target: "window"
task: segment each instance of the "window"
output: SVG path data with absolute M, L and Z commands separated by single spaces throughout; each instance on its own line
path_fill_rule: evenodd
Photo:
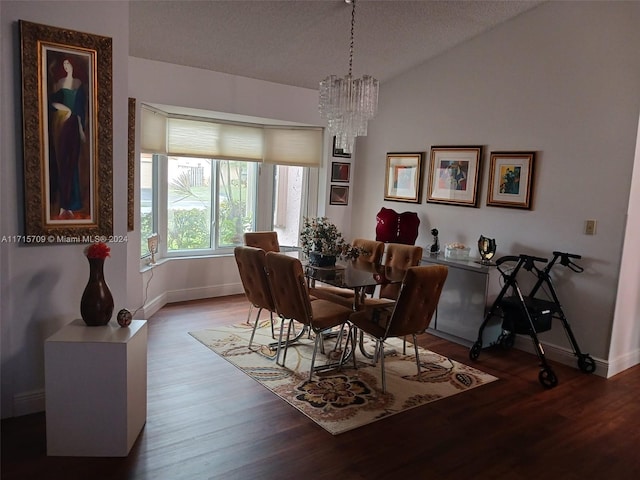
M 276 229 L 281 245 L 297 246 L 301 217 L 307 212 L 308 182 L 317 182 L 317 169 L 300 166 L 320 156 L 322 135 L 319 129 L 249 125 L 222 124 L 206 119 L 162 118 L 164 114 L 145 109 L 143 104 L 141 142 L 143 152 L 147 141 L 151 152 L 142 153 L 140 159 L 141 257 L 148 255 L 147 236 L 157 232 L 160 239 L 159 256 L 189 256 L 216 253 L 230 253 L 235 246 L 243 244 L 243 234 L 248 231 Z M 166 132 L 158 135 L 158 130 Z
M 150 235 L 157 232 L 157 205 L 155 192 L 157 191 L 157 185 L 155 184 L 157 176 L 154 166 L 158 163 L 154 161 L 155 155 L 147 154 L 142 154 L 140 160 L 140 215 L 141 223 L 140 227 L 141 235 L 141 256 L 144 257 L 149 253 L 148 249 L 147 240 Z
M 192 250 L 230 248 L 242 243 L 243 232 L 254 230 L 256 208 L 255 201 L 257 182 L 257 165 L 251 162 L 205 159 L 185 157 L 168 157 L 167 180 L 167 210 L 166 248 L 168 252 Z

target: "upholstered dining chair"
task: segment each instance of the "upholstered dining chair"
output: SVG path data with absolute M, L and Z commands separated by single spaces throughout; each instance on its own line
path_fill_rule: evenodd
M 352 246 L 361 248 L 364 253 L 358 256 L 355 262 L 364 262 L 374 264 L 380 264 L 384 251 L 385 244 L 382 242 L 361 238 L 356 238 L 351 242 Z M 321 298 L 330 299 L 342 303 L 340 299 L 332 296 L 334 295 L 351 300 L 356 293 L 351 289 L 342 288 L 326 285 L 316 286 L 313 291 L 314 296 Z M 368 294 L 373 294 L 375 287 L 372 287 L 364 291 Z
M 388 243 L 386 246 L 383 260 L 383 264 L 387 267 L 400 271 L 420 265 L 423 251 L 422 247 L 418 246 L 395 243 Z M 400 283 L 381 284 L 377 298 L 366 298 L 364 304 L 367 307 L 375 307 L 392 306 L 398 297 L 401 287 Z
M 276 356 L 276 363 L 279 359 L 280 349 L 284 348 L 282 363 L 281 365 L 285 365 L 287 349 L 289 342 L 290 329 L 294 320 L 311 329 L 315 335 L 315 339 L 309 375 L 309 380 L 311 380 L 314 370 L 317 351 L 323 340 L 321 335 L 324 331 L 337 326 L 345 326 L 353 309 L 324 299 L 310 300 L 308 289 L 302 265 L 299 259 L 275 252 L 267 252 L 266 257 L 267 275 L 277 314 L 281 317 L 282 321 Z M 285 320 L 289 321 L 285 341 L 282 340 Z
M 245 245 L 262 249 L 266 252 L 280 252 L 279 242 L 277 232 L 273 231 L 259 231 L 255 232 L 245 232 L 243 236 Z
M 275 338 L 273 313 L 276 312 L 274 301 L 270 289 L 266 271 L 266 255 L 264 250 L 256 247 L 238 246 L 233 249 L 241 280 L 247 299 L 250 303 L 250 307 L 247 319 L 247 324 L 250 324 L 250 319 L 253 308 L 258 308 L 253 329 L 249 343 L 249 347 L 251 347 L 258 323 L 260 315 L 263 309 L 269 311 L 271 323 L 272 335 Z
M 386 392 L 386 386 L 384 360 L 384 341 L 391 337 L 399 337 L 412 336 L 415 350 L 416 362 L 419 377 L 421 371 L 417 339 L 417 335 L 425 332 L 429 325 L 435 311 L 445 282 L 448 274 L 448 267 L 440 265 L 410 267 L 407 271 L 403 280 L 399 296 L 392 309 L 387 307 L 371 308 L 353 313 L 350 317 L 351 325 L 347 334 L 355 342 L 355 328 L 359 329 L 375 338 L 376 342 L 374 361 L 379 357 L 381 366 L 381 376 L 383 392 Z M 356 368 L 355 352 L 354 348 L 354 366 Z
M 393 268 L 401 270 L 405 270 L 411 267 L 420 265 L 423 251 L 422 247 L 397 243 L 388 243 L 385 250 L 384 265 Z M 388 284 L 382 286 L 380 290 L 380 298 L 390 299 L 395 301 L 397 299 L 401 286 L 400 284 Z
M 384 251 L 384 243 L 379 241 L 361 238 L 355 238 L 352 242 L 353 247 L 359 247 L 364 253 L 359 256 L 358 260 L 364 261 L 375 264 L 380 264 Z

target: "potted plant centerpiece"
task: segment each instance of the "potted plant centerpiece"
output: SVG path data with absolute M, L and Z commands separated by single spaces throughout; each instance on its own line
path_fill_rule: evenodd
M 346 258 L 355 259 L 360 255 L 361 251 L 358 247 L 354 247 L 345 241 L 335 224 L 331 223 L 327 217 L 323 217 L 311 218 L 305 217 L 300 235 L 300 239 L 302 251 L 308 258 L 311 265 L 323 267 L 324 266 L 334 266 L 337 258 Z

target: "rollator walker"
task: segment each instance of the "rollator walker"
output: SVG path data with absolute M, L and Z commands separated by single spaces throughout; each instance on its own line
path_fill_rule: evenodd
M 595 372 L 595 362 L 590 355 L 581 352 L 567 319 L 563 311 L 549 272 L 557 262 L 577 273 L 582 273 L 584 269 L 572 261 L 581 258 L 579 255 L 554 251 L 552 260 L 522 254 L 518 256 L 507 256 L 497 259 L 496 265 L 503 278 L 504 284 L 496 299 L 487 313 L 479 329 L 478 338 L 471 348 L 469 354 L 470 359 L 474 361 L 478 359 L 483 346 L 482 341 L 484 329 L 493 317 L 502 317 L 502 332 L 496 341 L 504 350 L 513 347 L 516 334 L 526 334 L 530 336 L 541 364 L 541 370 L 538 377 L 541 384 L 547 389 L 557 386 L 558 379 L 545 358 L 544 351 L 538 339 L 538 333 L 550 330 L 553 317 L 559 319 L 562 323 L 575 355 L 578 360 L 578 368 L 585 373 Z M 523 268 L 537 276 L 537 280 L 528 296 L 523 295 L 516 279 L 519 272 Z M 542 299 L 534 297 L 544 285 L 550 299 Z M 537 267 L 536 263 L 546 263 L 544 268 Z

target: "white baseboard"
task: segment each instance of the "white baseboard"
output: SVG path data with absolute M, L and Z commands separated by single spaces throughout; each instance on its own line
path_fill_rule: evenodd
M 232 295 L 243 293 L 244 290 L 241 283 L 236 283 L 234 284 L 228 284 L 188 289 L 175 290 L 166 292 L 167 298 L 167 303 L 171 303 L 208 298 Z
M 136 318 L 141 319 L 146 319 L 150 317 L 168 303 L 223 296 L 241 294 L 244 290 L 241 283 L 199 288 L 169 291 L 159 295 L 144 305 L 136 314 Z M 11 416 L 21 416 L 40 412 L 44 411 L 46 406 L 44 389 L 30 392 L 20 393 L 15 395 L 13 401 L 13 411 Z
M 30 392 L 18 394 L 14 396 L 13 405 L 13 417 L 21 416 L 41 412 L 45 410 L 45 391 L 43 389 Z
M 577 359 L 573 351 L 566 348 L 551 344 L 540 342 L 546 359 L 560 363 L 571 367 L 578 368 Z M 514 345 L 514 348 L 536 355 L 536 352 L 531 337 L 524 335 L 517 335 Z M 592 357 L 596 366 L 594 374 L 605 378 L 609 377 L 610 364 L 605 360 Z
M 162 293 L 144 305 L 135 316 L 135 318 L 142 319 L 147 319 L 149 318 L 163 307 L 167 302 L 166 297 L 167 297 L 166 293 Z
M 136 316 L 137 318 L 148 319 L 165 305 L 171 303 L 217 297 L 245 293 L 241 283 L 235 283 L 233 284 L 227 284 L 223 285 L 176 290 L 164 292 L 145 304 Z
M 612 374 L 612 365 L 605 360 L 592 357 L 595 363 L 596 368 L 593 374 L 606 378 L 608 378 L 630 367 L 640 363 L 640 350 L 633 355 L 627 356 L 619 360 L 618 369 Z M 572 350 L 552 344 L 541 342 L 546 359 L 569 366 L 574 368 L 578 368 L 577 359 Z M 513 348 L 536 355 L 531 337 L 524 335 L 517 335 Z M 429 328 L 428 332 L 445 339 L 469 347 L 473 346 L 473 342 L 435 330 Z
M 640 364 L 640 350 L 636 350 L 619 357 L 609 362 L 609 368 L 607 378 L 609 378 L 623 371 L 636 365 Z

